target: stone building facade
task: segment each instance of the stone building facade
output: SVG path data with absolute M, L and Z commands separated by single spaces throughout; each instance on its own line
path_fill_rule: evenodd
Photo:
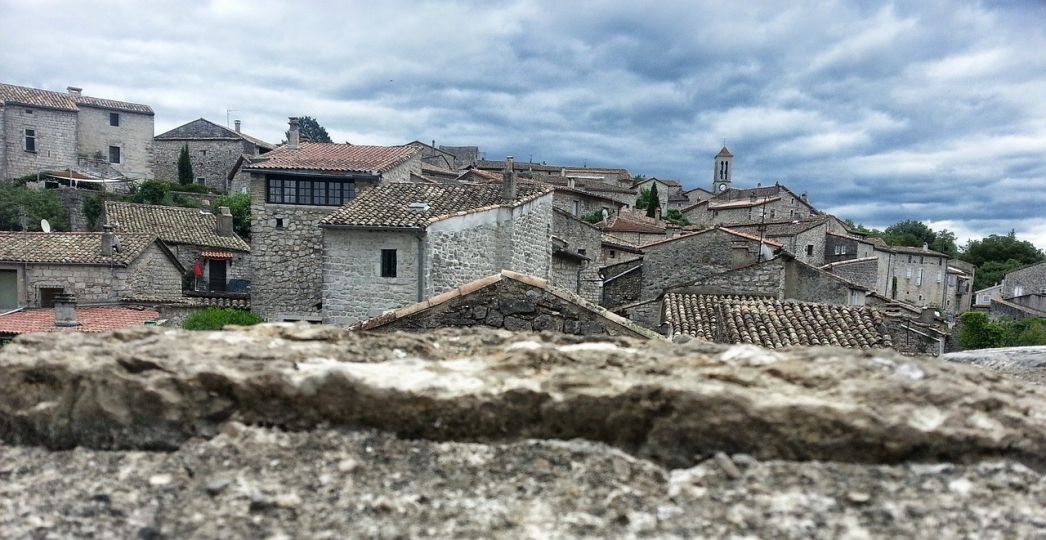
M 625 336 L 649 339 L 660 339 L 658 335 L 577 296 L 554 287 L 548 281 L 508 271 L 503 271 L 498 274 L 480 279 L 427 301 L 402 308 L 359 324 L 355 329 L 371 331 L 420 331 L 448 327 L 468 327 L 485 326 L 515 331 L 547 331 L 576 335 L 596 335 Z
M 879 293 L 891 299 L 898 300 L 916 305 L 943 309 L 945 307 L 947 290 L 946 272 L 949 259 L 947 255 L 924 248 L 877 245 L 875 249 L 875 255 L 879 260 Z
M 845 260 L 824 265 L 821 269 L 839 276 L 849 281 L 863 286 L 871 290 L 878 290 L 879 278 L 879 267 L 880 263 L 878 258 L 874 256 L 870 256 L 861 258 Z
M 863 305 L 869 289 L 809 265 L 787 254 L 782 254 L 773 259 L 730 270 L 704 278 L 687 287 L 675 290 L 693 293 L 721 295 L 750 295 L 771 297 L 781 300 L 793 300 L 835 305 Z
M 274 145 L 240 132 L 240 121 L 236 120 L 236 129 L 230 129 L 201 118 L 171 130 L 155 137 L 153 171 L 156 179 L 178 182 L 178 160 L 183 147 L 188 147 L 196 183 L 206 185 L 221 192 L 244 192 L 247 184 L 234 186 L 234 180 L 244 157 L 253 158 L 274 149 Z
M 504 197 L 501 186 L 465 186 L 403 184 L 378 186 L 323 220 L 322 312 L 324 323 L 350 325 L 394 309 L 438 295 L 480 278 L 508 270 L 545 279 L 551 274 L 552 189 L 528 186 L 511 197 Z
M 70 87 L 67 92 L 57 92 L 0 83 L 0 178 L 17 177 L 49 170 L 91 168 L 102 162 L 106 169 L 134 178 L 150 178 L 152 166 L 153 111 L 148 106 L 82 95 L 80 88 Z
M 421 167 L 416 148 L 400 146 L 387 147 L 322 143 L 299 143 L 297 119 L 292 119 L 288 143 L 260 157 L 243 169 L 250 177 L 251 209 L 252 213 L 251 236 L 252 310 L 269 320 L 322 320 L 323 284 L 322 280 L 323 234 L 318 223 L 335 210 L 371 187 L 390 182 L 408 182 L 412 173 L 420 174 Z
M 643 282 L 642 263 L 642 256 L 608 265 L 600 268 L 600 273 L 603 278 L 602 285 L 602 293 L 600 305 L 609 308 L 614 308 L 640 300 Z
M 862 259 L 870 257 L 875 257 L 874 248 L 874 244 L 864 239 L 852 236 L 829 231 L 826 234 L 824 242 L 824 259 L 823 264 L 834 263 L 856 259 Z
M 1040 262 L 1010 272 L 1006 274 L 1002 282 L 1001 296 L 1005 299 L 1024 296 L 1030 294 L 1041 294 L 1046 293 L 1046 262 Z
M 766 221 L 791 220 L 801 220 L 820 214 L 808 201 L 805 194 L 797 195 L 785 186 L 775 186 L 740 189 L 728 189 L 686 208 L 682 212 L 691 224 L 705 226 L 758 222 L 763 219 Z
M 80 304 L 119 302 L 126 299 L 147 298 L 161 300 L 178 300 L 181 296 L 181 267 L 170 251 L 153 234 L 118 234 L 119 250 L 105 255 L 102 245 L 113 240 L 101 233 L 0 233 L 0 308 L 48 307 L 57 294 L 72 294 Z
M 553 248 L 552 263 L 549 279 L 554 286 L 570 291 L 593 303 L 599 303 L 601 298 L 599 268 L 602 263 L 602 233 L 598 228 L 577 218 L 565 211 L 555 207 L 552 217 L 552 235 L 563 242 L 563 246 Z

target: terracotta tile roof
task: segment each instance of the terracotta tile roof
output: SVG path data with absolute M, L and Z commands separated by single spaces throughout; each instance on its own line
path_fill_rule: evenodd
M 143 114 L 154 115 L 152 108 L 146 105 L 86 96 L 73 96 L 74 101 L 81 106 L 86 106 L 98 108 L 118 110 L 122 111 Z
M 573 293 L 551 286 L 547 280 L 506 270 L 497 274 L 479 279 L 447 292 L 436 296 L 422 302 L 400 308 L 377 317 L 360 323 L 352 327 L 353 330 L 374 330 L 396 321 L 430 309 L 457 298 L 463 297 L 506 280 L 515 281 L 544 291 L 566 302 L 576 305 L 580 308 L 591 313 L 623 333 L 632 337 L 661 340 L 662 336 L 604 308 L 585 300 Z
M 664 319 L 671 327 L 673 334 L 684 334 L 720 343 L 748 343 L 770 348 L 794 346 L 829 345 L 853 348 L 885 348 L 893 346 L 883 324 L 883 316 L 878 311 L 862 306 L 844 306 L 779 300 L 766 297 L 667 293 L 664 300 Z
M 805 218 L 801 220 L 780 220 L 770 221 L 760 224 L 758 220 L 732 224 L 725 224 L 721 226 L 741 232 L 758 235 L 762 226 L 765 237 L 772 237 L 793 236 L 822 225 L 828 222 L 828 218 L 821 216 L 816 216 L 811 218 Z
M 653 224 L 627 218 L 620 214 L 611 217 L 607 225 L 603 226 L 602 230 L 609 232 L 626 232 L 650 234 L 666 234 L 666 227 Z
M 71 264 L 127 266 L 136 259 L 147 247 L 155 242 L 157 238 L 155 234 L 146 232 L 117 234 L 120 249 L 111 256 L 103 256 L 101 252 L 102 240 L 102 233 L 88 232 L 55 232 L 51 233 L 29 232 L 30 233 L 0 231 L 0 262 L 13 262 L 35 264 Z
M 250 251 L 250 246 L 236 234 L 227 238 L 216 233 L 217 216 L 199 209 L 105 201 L 105 214 L 109 223 L 117 226 L 116 232 L 153 233 L 168 244 L 182 244 L 225 249 L 246 252 Z
M 728 201 L 729 202 L 716 202 L 714 199 L 709 202 L 708 210 L 716 210 L 759 206 L 780 200 L 780 197 L 766 197 L 762 198 L 757 198 L 754 202 L 748 199 Z
M 282 146 L 261 156 L 250 164 L 246 169 L 257 170 L 310 170 L 340 173 L 366 173 L 377 174 L 387 171 L 408 160 L 420 151 L 417 147 L 408 145 L 404 146 L 373 146 L 331 143 L 323 143 L 303 142 L 297 150 Z
M 153 111 L 149 106 L 132 103 L 86 96 L 78 96 L 65 92 L 58 92 L 8 84 L 0 83 L 0 104 L 11 103 L 26 105 L 34 107 L 54 109 L 74 112 L 79 110 L 79 106 L 85 106 L 109 109 L 135 113 L 154 115 Z
M 553 188 L 536 184 L 519 183 L 517 199 L 506 205 L 501 198 L 501 186 L 493 184 L 459 185 L 394 183 L 376 186 L 363 192 L 353 200 L 321 220 L 321 226 L 375 227 L 382 228 L 423 228 L 434 222 L 456 215 L 504 206 L 517 206 L 551 193 Z M 426 208 L 409 208 L 413 203 L 425 203 Z
M 245 140 L 261 148 L 269 150 L 276 149 L 275 145 L 202 118 L 200 118 L 177 127 L 155 137 L 158 140 Z
M 133 306 L 103 306 L 99 307 L 78 307 L 75 311 L 78 326 L 68 327 L 54 327 L 55 313 L 51 308 L 28 309 L 0 316 L 0 334 L 10 335 L 40 332 L 102 332 L 143 325 L 147 321 L 156 320 L 160 317 L 157 310 Z

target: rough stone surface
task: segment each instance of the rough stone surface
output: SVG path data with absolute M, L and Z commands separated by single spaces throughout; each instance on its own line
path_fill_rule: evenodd
M 1042 385 L 1046 385 L 1046 346 L 995 348 L 963 351 L 944 354 L 943 359 L 952 362 L 974 365 L 1002 372 L 1017 378 Z
M 64 449 L 70 447 L 172 449 L 194 435 L 213 435 L 225 420 L 307 429 L 322 425 L 378 428 L 409 437 L 481 441 L 531 438 L 584 439 L 604 442 L 672 467 L 688 466 L 714 452 L 747 453 L 760 458 L 869 462 L 968 461 L 991 457 L 1015 458 L 1035 467 L 1046 465 L 1046 390 L 982 369 L 883 353 L 856 353 L 839 349 L 809 349 L 783 353 L 751 347 L 727 347 L 693 342 L 683 345 L 615 338 L 591 339 L 549 335 L 518 335 L 502 331 L 445 330 L 425 335 L 352 333 L 329 327 L 270 325 L 239 332 L 187 333 L 183 331 L 141 328 L 111 335 L 22 336 L 0 351 L 0 439 Z
M 729 457 L 708 459 L 689 469 L 668 470 L 601 444 L 531 440 L 489 445 L 405 440 L 373 431 L 292 433 L 230 424 L 224 433 L 210 440 L 192 439 L 175 452 L 105 452 L 85 449 L 51 452 L 38 448 L 0 447 L 0 529 L 9 537 L 238 538 L 450 537 L 479 538 L 619 537 L 902 538 L 933 537 L 1034 538 L 1045 529 L 1046 484 L 1041 475 L 1016 462 L 991 461 L 968 465 L 936 464 L 863 465 L 843 463 L 760 461 L 739 453 Z

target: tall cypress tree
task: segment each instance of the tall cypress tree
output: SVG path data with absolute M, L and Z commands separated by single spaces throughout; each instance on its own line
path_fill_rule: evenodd
M 660 201 L 656 183 L 652 183 L 649 194 L 649 201 L 646 207 L 646 215 L 649 217 L 655 217 L 657 208 L 660 208 Z
M 193 183 L 194 179 L 194 174 L 190 158 L 188 146 L 185 144 L 180 152 L 178 160 L 178 180 L 181 185 L 189 185 Z

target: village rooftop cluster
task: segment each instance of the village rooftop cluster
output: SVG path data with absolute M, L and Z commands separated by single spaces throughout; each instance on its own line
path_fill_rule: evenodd
M 54 189 L 70 212 L 73 232 L 0 232 L 0 339 L 35 331 L 101 331 L 130 325 L 175 324 L 197 310 L 217 306 L 249 310 L 269 321 L 306 321 L 376 331 L 482 325 L 513 330 L 671 338 L 682 335 L 722 343 L 751 343 L 771 348 L 806 345 L 896 349 L 909 354 L 938 354 L 949 347 L 954 316 L 974 309 L 1016 318 L 1041 317 L 1046 306 L 1046 262 L 1009 273 L 1001 284 L 983 291 L 971 291 L 975 267 L 927 247 L 893 247 L 816 208 L 817 194 L 776 183 L 746 182 L 733 176 L 735 157 L 727 148 L 707 150 L 707 177 L 685 180 L 700 186 L 685 190 L 681 179 L 635 177 L 626 169 L 482 159 L 479 146 L 444 146 L 416 141 L 394 146 L 313 142 L 303 138 L 298 117 L 289 118 L 285 142 L 273 143 L 247 135 L 238 119 L 232 128 L 201 118 L 156 136 L 150 106 L 88 96 L 73 86 L 62 92 L 0 84 L 0 178 L 35 177 L 34 189 Z M 196 181 L 212 193 L 183 193 L 205 207 L 219 194 L 250 194 L 250 241 L 235 233 L 231 211 L 128 203 L 106 195 L 130 192 L 145 179 L 176 180 L 180 154 L 187 149 Z M 92 227 L 84 217 L 84 201 L 102 196 L 103 218 Z

